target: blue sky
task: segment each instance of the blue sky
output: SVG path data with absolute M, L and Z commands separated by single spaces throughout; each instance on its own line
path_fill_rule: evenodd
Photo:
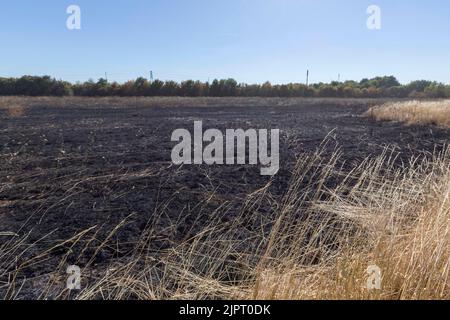
M 450 83 L 450 2 L 442 0 L 344 0 L 128 0 L 18 0 L 10 1 L 2 0 L 0 4 L 0 76 L 42 75 L 46 74 L 69 81 L 84 81 L 90 78 L 97 79 L 107 72 L 109 80 L 123 81 L 141 76 L 148 77 L 149 71 L 153 70 L 156 78 L 177 80 L 192 79 L 203 80 L 232 77 L 240 82 L 259 83 L 269 80 L 273 83 L 304 82 L 306 69 L 311 69 L 311 82 L 336 80 L 340 73 L 342 80 L 395 74 L 402 83 L 417 79 L 427 79 Z M 82 14 L 82 30 L 70 31 L 66 28 L 66 8 L 72 4 L 80 5 Z M 382 29 L 377 31 L 366 29 L 367 7 L 373 3 L 382 9 Z

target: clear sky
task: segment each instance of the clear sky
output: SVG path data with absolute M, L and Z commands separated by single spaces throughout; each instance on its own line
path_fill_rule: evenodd
M 450 1 L 442 0 L 179 0 L 0 0 L 0 76 L 42 75 L 46 74 L 69 81 L 84 81 L 90 78 L 98 79 L 107 72 L 109 80 L 123 81 L 141 76 L 148 77 L 150 69 L 154 71 L 155 78 L 176 80 L 193 79 L 203 80 L 233 77 L 239 82 L 260 83 L 268 80 L 273 83 L 304 82 L 306 69 L 311 69 L 311 82 L 337 80 L 339 73 L 342 80 L 395 74 L 402 83 L 417 79 L 436 80 L 450 84 Z M 66 9 L 71 3 L 81 7 L 81 30 L 68 30 Z M 377 4 L 381 9 L 381 30 L 369 30 L 366 25 L 368 5 Z

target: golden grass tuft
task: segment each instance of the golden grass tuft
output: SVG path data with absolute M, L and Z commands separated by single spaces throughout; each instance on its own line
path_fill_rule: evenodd
M 403 122 L 409 125 L 417 124 L 420 125 L 435 125 L 447 128 L 450 128 L 450 100 L 444 100 L 440 101 L 418 101 L 400 102 L 388 103 L 371 108 L 365 115 L 371 117 L 378 121 L 396 121 Z
M 20 118 L 25 116 L 26 110 L 22 105 L 18 105 L 17 104 L 13 105 L 10 105 L 6 107 L 6 113 L 9 118 Z

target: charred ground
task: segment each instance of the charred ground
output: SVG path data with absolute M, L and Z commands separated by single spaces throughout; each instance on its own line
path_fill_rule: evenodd
M 28 277 L 37 277 L 52 271 L 59 259 L 71 249 L 66 261 L 81 264 L 95 256 L 94 264 L 100 268 L 114 260 L 126 259 L 148 225 L 152 224 L 154 231 L 151 237 L 153 252 L 165 251 L 198 233 L 209 219 L 210 214 L 226 203 L 228 207 L 224 220 L 233 218 L 233 213 L 248 195 L 263 187 L 272 180 L 270 190 L 273 197 L 282 196 L 297 155 L 314 151 L 327 139 L 325 157 L 329 157 L 339 148 L 342 155 L 342 166 L 348 171 L 365 158 L 378 156 L 388 146 L 397 157 L 398 166 L 407 165 L 412 156 L 431 152 L 449 142 L 449 131 L 433 127 L 405 126 L 399 123 L 377 122 L 362 116 L 368 108 L 380 102 L 375 100 L 322 100 L 318 102 L 298 100 L 293 103 L 270 106 L 247 103 L 241 107 L 224 99 L 210 104 L 195 106 L 195 100 L 190 100 L 189 104 L 145 106 L 124 101 L 123 106 L 103 104 L 73 104 L 62 106 L 42 102 L 14 109 L 8 107 L 0 110 L 0 232 L 14 233 L 19 237 L 26 235 L 27 254 L 21 255 L 18 265 L 84 230 L 95 227 L 95 237 L 84 240 L 84 246 L 70 247 L 69 243 L 52 250 L 44 263 L 31 264 L 21 271 Z M 170 157 L 174 143 L 170 141 L 173 130 L 180 128 L 192 129 L 195 120 L 203 120 L 204 129 L 215 128 L 220 130 L 258 128 L 281 130 L 280 150 L 281 160 L 280 172 L 273 178 L 259 176 L 259 166 L 173 166 Z M 98 252 L 94 250 L 104 238 L 110 242 Z M 110 232 L 121 222 L 125 222 L 115 234 L 108 239 Z M 0 242 L 5 243 L 15 236 L 0 236 Z

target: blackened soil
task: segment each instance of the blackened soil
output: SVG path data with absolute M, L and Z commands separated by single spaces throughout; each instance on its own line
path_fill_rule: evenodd
M 405 126 L 401 124 L 376 122 L 361 116 L 371 105 L 360 101 L 345 104 L 326 102 L 320 105 L 305 104 L 293 107 L 162 107 L 144 108 L 126 107 L 120 108 L 102 107 L 69 107 L 59 108 L 43 106 L 27 109 L 23 116 L 12 118 L 0 109 L 0 232 L 14 232 L 20 237 L 28 236 L 25 245 L 35 243 L 20 259 L 25 260 L 91 227 L 96 227 L 96 239 L 106 239 L 110 231 L 125 219 L 125 224 L 111 239 L 117 246 L 106 246 L 96 256 L 96 264 L 127 256 L 149 221 L 160 215 L 152 242 L 154 251 L 162 250 L 195 234 L 208 219 L 208 215 L 227 200 L 238 205 L 246 195 L 262 187 L 272 178 L 259 176 L 259 166 L 174 166 L 171 162 L 171 151 L 175 143 L 170 141 L 173 130 L 183 128 L 193 131 L 194 120 L 203 120 L 204 129 L 215 128 L 221 130 L 242 128 L 281 129 L 281 169 L 273 179 L 272 193 L 281 195 L 290 177 L 290 171 L 298 155 L 316 150 L 327 135 L 333 143 L 327 145 L 328 153 L 333 152 L 335 145 L 339 146 L 349 169 L 368 156 L 377 156 L 387 145 L 400 154 L 399 163 L 415 154 L 429 152 L 449 141 L 449 131 L 437 128 Z M 52 263 L 32 265 L 27 269 L 30 276 L 52 272 Z M 50 252 L 56 258 L 60 258 L 70 248 L 63 246 Z M 0 236 L 0 243 L 4 245 L 11 240 L 10 236 Z M 198 206 L 209 198 L 206 207 Z M 91 244 L 91 251 L 101 240 Z

